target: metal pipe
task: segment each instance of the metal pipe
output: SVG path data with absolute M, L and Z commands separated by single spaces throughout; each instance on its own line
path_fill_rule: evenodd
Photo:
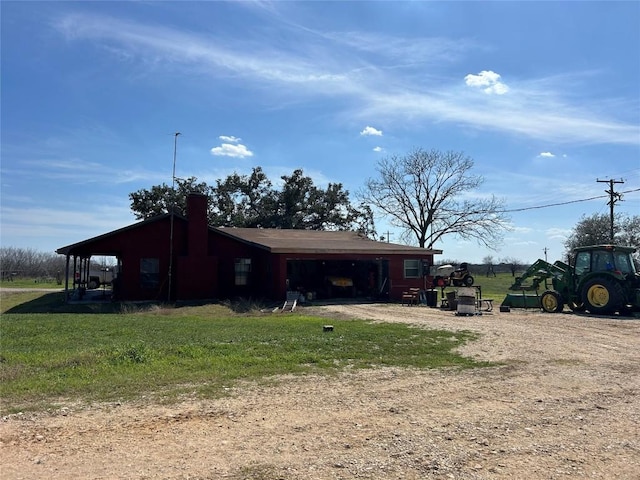
M 174 226 L 175 204 L 175 178 L 177 147 L 177 137 L 182 134 L 179 132 L 174 133 L 174 150 L 173 159 L 172 182 L 172 194 L 170 218 L 170 245 L 169 256 L 168 279 L 168 292 L 167 299 L 169 303 L 171 300 L 172 279 L 173 257 L 173 244 Z

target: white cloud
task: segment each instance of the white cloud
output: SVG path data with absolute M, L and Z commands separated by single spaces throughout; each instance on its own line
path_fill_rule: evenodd
M 236 144 L 224 143 L 219 146 L 211 149 L 211 154 L 215 156 L 224 156 L 238 158 L 242 158 L 249 157 L 253 156 L 253 151 L 248 150 L 246 146 L 241 144 Z
M 373 151 L 376 152 L 381 152 L 383 151 L 382 147 L 378 146 L 377 146 L 373 148 Z
M 501 77 L 500 75 L 492 71 L 483 70 L 478 75 L 468 74 L 465 78 L 465 82 L 467 86 L 480 88 L 487 87 L 482 90 L 488 94 L 493 94 L 502 95 L 508 92 L 509 88 L 507 85 L 500 81 Z
M 219 138 L 221 140 L 224 142 L 237 143 L 239 143 L 241 140 L 242 139 L 234 136 L 232 136 L 220 135 Z
M 365 136 L 382 136 L 383 132 L 382 131 L 370 126 L 366 126 L 360 133 L 360 135 Z
M 554 158 L 555 156 L 556 155 L 551 152 L 541 152 L 539 155 L 539 157 L 550 158 Z

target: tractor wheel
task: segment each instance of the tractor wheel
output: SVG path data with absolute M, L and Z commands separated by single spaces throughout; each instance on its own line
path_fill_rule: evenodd
M 467 287 L 471 287 L 474 283 L 474 279 L 471 275 L 467 275 L 463 280 L 463 284 Z
M 564 305 L 561 295 L 556 291 L 548 290 L 541 295 L 540 300 L 541 307 L 545 312 L 552 313 L 557 313 L 562 312 Z
M 623 297 L 620 285 L 608 278 L 595 278 L 585 283 L 582 292 L 582 297 L 585 308 L 590 312 L 596 314 L 603 314 L 612 313 L 623 307 Z

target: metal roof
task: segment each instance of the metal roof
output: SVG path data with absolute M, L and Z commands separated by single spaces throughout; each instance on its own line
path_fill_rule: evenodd
M 272 253 L 327 253 L 394 254 L 409 254 L 418 255 L 441 254 L 443 250 L 430 250 L 418 247 L 376 241 L 368 238 L 356 232 L 348 231 L 331 231 L 283 229 L 240 228 L 214 227 L 212 230 L 268 251 Z

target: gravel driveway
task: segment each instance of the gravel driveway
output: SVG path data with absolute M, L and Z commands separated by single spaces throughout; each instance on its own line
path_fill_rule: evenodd
M 285 377 L 270 385 L 238 385 L 228 398 L 206 401 L 190 401 L 168 406 L 152 404 L 113 404 L 79 408 L 70 405 L 56 412 L 4 417 L 0 423 L 0 472 L 3 480 L 44 478 L 229 479 L 473 479 L 640 478 L 640 321 L 636 319 L 522 311 L 484 313 L 480 316 L 462 317 L 435 308 L 361 304 L 307 308 L 307 312 L 330 316 L 337 331 L 342 317 L 411 323 L 426 328 L 464 329 L 481 333 L 480 339 L 463 347 L 461 353 L 478 359 L 500 362 L 500 366 L 462 371 L 452 370 L 423 371 L 388 368 L 326 376 Z

